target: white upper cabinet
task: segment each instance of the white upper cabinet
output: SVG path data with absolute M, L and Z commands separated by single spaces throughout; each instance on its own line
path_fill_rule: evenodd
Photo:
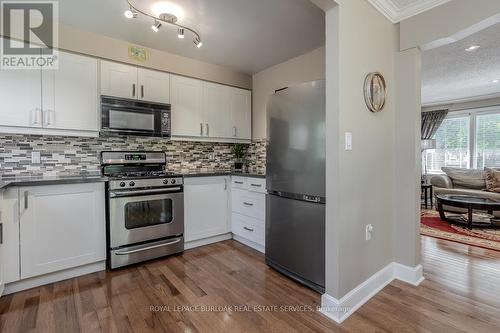
M 194 79 L 173 75 L 171 75 L 171 97 L 172 119 L 172 136 L 179 136 L 198 137 L 204 135 L 206 129 L 204 123 L 202 103 L 202 99 L 203 85 L 202 81 Z
M 168 104 L 170 101 L 170 74 L 136 67 L 137 66 L 128 65 L 102 60 L 101 63 L 101 95 L 134 99 Z
M 208 137 L 219 138 L 228 138 L 231 134 L 230 130 L 231 120 L 229 91 L 228 87 L 221 85 L 207 82 L 203 82 L 203 89 L 204 127 L 204 135 Z
M 138 71 L 137 67 L 108 61 L 101 60 L 101 94 L 103 95 L 126 98 L 137 99 L 138 97 Z
M 142 100 L 168 104 L 170 103 L 170 74 L 147 69 L 139 68 L 138 71 L 138 98 Z
M 42 122 L 41 107 L 41 89 L 40 85 L 41 79 L 41 69 L 18 69 L 16 70 L 2 70 L 0 74 L 0 99 L 1 103 L 0 112 L 0 126 L 38 127 L 41 127 Z M 0 38 L 0 43 L 4 41 Z
M 59 68 L 56 70 L 42 70 L 42 123 L 44 128 L 72 130 L 95 131 L 99 131 L 99 123 L 98 119 L 99 113 L 98 88 L 97 84 L 98 78 L 97 59 L 64 52 L 59 52 Z
M 223 85 L 172 75 L 171 80 L 172 129 L 172 136 L 199 138 L 206 140 L 216 141 L 221 139 L 226 140 L 251 140 L 251 92 L 243 89 L 234 88 Z
M 251 99 L 251 91 L 235 88 L 229 88 L 230 92 L 230 106 L 231 130 L 231 137 L 239 139 L 251 140 L 251 108 L 252 104 Z

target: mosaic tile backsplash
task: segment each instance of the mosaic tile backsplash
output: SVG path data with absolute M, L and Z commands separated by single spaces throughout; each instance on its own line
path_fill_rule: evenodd
M 234 157 L 231 151 L 232 143 L 216 143 L 177 141 L 168 141 L 158 138 L 130 137 L 101 137 L 97 138 L 31 135 L 0 135 L 0 178 L 4 178 L 28 176 L 63 176 L 87 173 L 95 174 L 100 172 L 99 164 L 100 152 L 104 150 L 131 150 L 164 151 L 167 156 L 167 170 L 172 172 L 183 173 L 221 171 L 219 170 L 231 170 L 234 162 Z M 266 145 L 265 140 L 258 140 L 248 146 L 247 155 L 248 172 L 259 173 L 265 173 Z M 37 164 L 31 163 L 31 154 L 34 150 L 41 153 L 41 163 Z

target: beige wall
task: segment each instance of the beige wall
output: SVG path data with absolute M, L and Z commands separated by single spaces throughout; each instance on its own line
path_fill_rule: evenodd
M 65 50 L 111 60 L 138 65 L 144 67 L 173 73 L 205 80 L 248 89 L 252 89 L 252 79 L 251 75 L 246 74 L 234 71 L 225 67 L 177 55 L 153 49 L 147 48 L 150 52 L 150 57 L 148 61 L 144 62 L 140 62 L 133 60 L 128 57 L 128 47 L 131 45 L 137 45 L 128 42 L 81 30 L 68 26 L 59 24 L 59 48 Z
M 326 272 L 326 293 L 338 299 L 393 261 L 392 243 L 394 198 L 393 193 L 394 180 L 395 112 L 395 84 L 394 79 L 395 55 L 398 48 L 398 29 L 365 0 L 338 0 L 339 6 L 327 12 L 326 57 L 327 79 L 327 103 L 326 118 L 327 140 L 327 165 Z M 375 114 L 368 111 L 363 98 L 363 84 L 366 74 L 377 70 L 385 76 L 388 86 L 388 100 L 383 111 Z M 353 151 L 344 151 L 344 132 L 353 132 Z M 374 228 L 372 241 L 365 241 L 365 226 L 371 222 Z
M 294 84 L 303 82 L 312 81 L 325 78 L 325 49 L 322 47 L 305 54 L 269 68 L 253 75 L 253 139 L 261 139 L 266 137 L 266 108 L 269 97 L 273 94 L 275 90 Z

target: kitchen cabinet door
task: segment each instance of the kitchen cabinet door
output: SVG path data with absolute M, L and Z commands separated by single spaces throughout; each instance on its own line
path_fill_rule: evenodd
M 218 138 L 229 138 L 231 135 L 231 116 L 229 87 L 223 85 L 205 82 L 203 84 L 203 99 L 205 127 L 205 135 L 209 137 Z
M 97 132 L 99 129 L 99 108 L 97 59 L 60 51 L 59 56 L 59 68 L 56 70 L 42 70 L 42 76 L 43 96 L 42 100 L 43 118 L 43 127 L 56 129 L 73 130 L 92 131 Z
M 251 140 L 251 105 L 252 107 L 251 98 L 251 92 L 247 90 L 235 88 L 230 88 L 230 101 L 231 135 L 232 138 L 248 140 Z
M 220 235 L 230 232 L 229 205 L 229 189 L 230 181 L 229 177 L 205 177 L 201 178 L 186 178 L 184 191 L 185 237 L 185 241 L 187 242 Z
M 0 126 L 35 127 L 41 127 L 42 123 L 41 108 L 41 69 L 15 69 L 11 70 L 1 70 L 0 77 L 0 100 L 2 104 L 0 108 Z M 0 44 L 4 39 L 0 38 Z
M 205 135 L 205 129 L 203 115 L 202 97 L 203 85 L 202 81 L 194 79 L 173 75 L 171 75 L 171 96 L 172 118 L 172 135 L 175 136 L 200 137 Z
M 21 279 L 28 278 L 44 274 L 97 262 L 105 260 L 105 212 L 104 183 L 90 183 L 86 184 L 76 184 L 24 187 L 20 187 L 20 239 Z
M 19 252 L 20 247 L 19 240 L 19 202 L 18 187 L 9 187 L 0 194 L 1 200 L 0 204 L 2 228 L 2 254 L 1 258 L 2 262 L 2 279 L 5 284 L 17 281 L 20 279 L 19 271 L 20 269 Z
M 168 104 L 170 103 L 170 74 L 141 68 L 138 68 L 138 97 L 142 100 Z
M 134 66 L 113 62 L 101 60 L 100 64 L 101 78 L 101 95 L 126 98 L 137 99 L 139 92 L 139 87 L 137 86 L 138 78 L 138 68 Z

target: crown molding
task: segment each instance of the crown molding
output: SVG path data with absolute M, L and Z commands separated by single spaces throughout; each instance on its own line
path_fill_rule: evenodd
M 408 5 L 404 7 L 400 8 L 395 5 L 392 0 L 368 0 L 369 4 L 370 3 L 388 19 L 393 23 L 398 23 L 406 19 L 424 12 L 448 2 L 452 0 L 422 0 Z

